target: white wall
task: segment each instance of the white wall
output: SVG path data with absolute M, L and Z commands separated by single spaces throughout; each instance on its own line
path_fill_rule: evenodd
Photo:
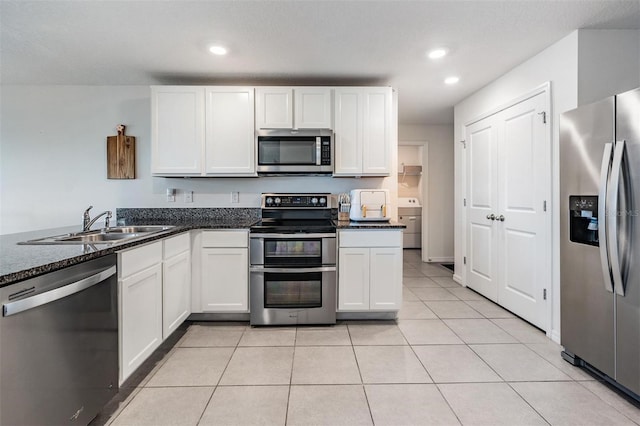
M 640 69 L 640 30 L 580 30 L 578 44 L 578 105 L 590 103 L 640 86 L 640 77 L 638 73 Z
M 263 192 L 325 192 L 338 193 L 357 188 L 388 188 L 394 200 L 397 193 L 396 148 L 391 162 L 393 170 L 389 178 L 274 177 L 256 178 L 170 178 L 152 177 L 150 173 L 150 90 L 148 86 L 2 86 L 0 165 L 0 234 L 4 234 L 71 225 L 81 225 L 82 213 L 87 206 L 94 205 L 93 214 L 119 207 L 259 207 L 259 195 Z M 126 124 L 126 134 L 136 137 L 136 180 L 106 180 L 106 136 L 115 135 L 117 124 Z M 167 203 L 165 193 L 168 187 L 179 189 L 176 203 Z M 194 190 L 194 203 L 184 204 L 182 190 Z M 230 191 L 240 191 L 240 204 L 231 204 Z M 394 111 L 397 111 L 397 98 L 394 91 Z M 394 148 L 397 143 L 394 129 Z
M 423 169 L 423 174 L 427 180 L 426 187 L 427 199 L 422 199 L 423 207 L 423 216 L 427 217 L 422 223 L 426 225 L 427 249 L 425 257 L 423 252 L 423 261 L 445 262 L 453 260 L 454 250 L 454 218 L 452 213 L 454 204 L 454 166 L 453 125 L 432 125 L 428 126 L 414 125 L 400 125 L 398 135 L 400 143 L 407 142 L 427 142 L 428 150 L 426 154 L 428 162 Z
M 560 341 L 560 286 L 559 251 L 559 114 L 578 106 L 580 90 L 584 91 L 582 101 L 589 101 L 638 86 L 640 82 L 633 77 L 637 76 L 639 31 L 577 30 L 536 55 L 456 105 L 454 109 L 455 142 L 464 140 L 464 126 L 486 113 L 496 109 L 547 81 L 551 82 L 552 164 L 552 231 L 551 326 L 550 330 L 553 340 Z M 455 279 L 463 283 L 467 282 L 463 258 L 466 253 L 466 220 L 463 202 L 465 196 L 466 168 L 465 153 L 462 144 L 455 143 Z M 617 67 L 611 67 L 602 61 L 615 61 Z M 609 52 L 617 49 L 627 49 L 626 52 Z

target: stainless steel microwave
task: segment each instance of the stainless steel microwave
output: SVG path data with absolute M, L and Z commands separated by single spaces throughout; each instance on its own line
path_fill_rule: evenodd
M 257 174 L 268 175 L 298 174 L 319 175 L 330 175 L 333 171 L 333 134 L 331 130 L 325 129 L 283 130 L 262 130 L 257 132 Z

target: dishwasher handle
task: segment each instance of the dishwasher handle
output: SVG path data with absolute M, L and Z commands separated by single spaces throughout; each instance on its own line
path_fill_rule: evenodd
M 116 266 L 112 266 L 88 277 L 61 287 L 17 301 L 3 304 L 3 316 L 5 317 L 17 314 L 52 302 L 82 291 L 107 279 L 116 274 Z

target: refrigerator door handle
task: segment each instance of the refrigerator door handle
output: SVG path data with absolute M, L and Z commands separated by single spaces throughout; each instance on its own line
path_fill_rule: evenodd
M 607 248 L 608 241 L 607 236 L 608 229 L 607 228 L 607 190 L 609 178 L 609 172 L 611 164 L 613 147 L 613 143 L 606 143 L 604 147 L 601 169 L 600 182 L 598 198 L 598 219 L 599 223 L 598 227 L 599 247 L 601 263 L 605 288 L 607 291 L 613 293 L 613 285 L 611 277 L 611 269 L 609 259 L 609 254 Z
M 618 213 L 618 196 L 621 171 L 625 145 L 625 140 L 615 142 L 615 144 L 609 188 L 607 192 L 607 206 L 609 210 L 609 219 L 606 224 L 607 228 L 608 239 L 607 243 L 609 254 L 611 272 L 613 279 L 614 288 L 617 294 L 624 296 L 625 292 L 622 277 L 619 252 L 618 239 L 618 222 L 617 217 Z

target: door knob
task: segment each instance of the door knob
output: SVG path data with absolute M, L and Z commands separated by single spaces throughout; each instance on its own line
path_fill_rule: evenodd
M 502 222 L 503 222 L 505 221 L 505 217 L 502 215 L 501 215 L 497 217 L 497 221 L 498 220 Z
M 490 220 L 495 220 L 496 218 L 495 214 L 489 214 L 491 215 L 487 215 L 486 218 Z

